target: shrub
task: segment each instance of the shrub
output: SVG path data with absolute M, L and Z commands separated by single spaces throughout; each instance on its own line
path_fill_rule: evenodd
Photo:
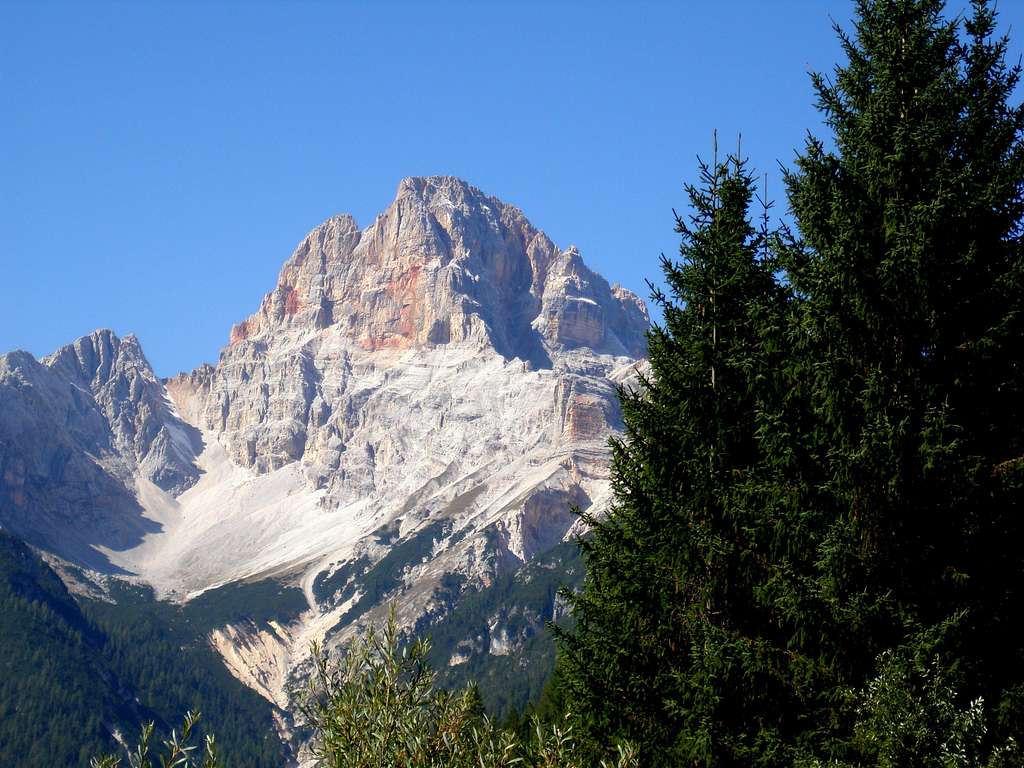
M 471 686 L 455 693 L 436 689 L 434 672 L 426 662 L 430 641 L 419 639 L 403 645 L 393 610 L 382 632 L 371 628 L 364 637 L 354 640 L 341 660 L 332 660 L 322 649 L 314 647 L 315 668 L 299 705 L 300 714 L 313 731 L 312 752 L 324 768 L 362 768 L 366 766 L 401 766 L 411 768 L 501 768 L 514 766 L 544 768 L 577 768 L 598 763 L 589 757 L 592 751 L 575 738 L 571 715 L 561 724 L 545 724 L 535 717 L 531 736 L 524 740 L 511 731 L 503 729 L 484 713 L 478 692 Z M 623 768 L 637 765 L 631 748 L 620 746 L 616 767 Z
M 202 750 L 191 744 L 194 728 L 200 717 L 199 712 L 189 712 L 185 716 L 180 735 L 173 730 L 170 737 L 162 742 L 162 754 L 155 755 L 160 768 L 223 768 L 223 764 L 218 760 L 214 737 L 208 734 L 203 741 Z M 127 750 L 128 768 L 153 768 L 150 745 L 153 736 L 154 726 L 152 721 L 142 728 L 139 742 L 134 749 Z M 118 768 L 121 764 L 121 758 L 112 754 L 90 760 L 90 768 Z

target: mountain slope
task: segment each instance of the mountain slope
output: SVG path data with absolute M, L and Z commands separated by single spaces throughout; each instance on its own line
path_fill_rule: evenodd
M 31 553 L 27 547 L 4 531 L 0 531 L 0 664 L 0 765 L 86 765 L 88 754 L 113 746 L 106 724 L 112 720 L 138 722 L 138 718 L 119 694 L 116 680 L 106 675 L 102 661 L 102 640 L 81 613 L 59 578 Z
M 160 527 L 146 516 L 136 490 L 136 483 L 154 484 L 174 493 L 196 481 L 195 455 L 201 448 L 197 430 L 179 419 L 133 335 L 121 339 L 106 329 L 82 338 L 39 362 L 25 352 L 14 352 L 0 357 L 0 524 L 36 546 L 100 571 L 118 570 L 109 559 L 112 552 L 131 549 Z

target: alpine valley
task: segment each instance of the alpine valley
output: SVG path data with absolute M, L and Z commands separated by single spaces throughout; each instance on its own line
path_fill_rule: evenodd
M 487 707 L 498 716 L 537 697 L 554 663 L 545 622 L 561 618 L 557 587 L 577 584 L 582 575 L 572 536 L 581 531 L 575 509 L 599 512 L 610 502 L 608 438 L 622 427 L 616 387 L 628 386 L 645 354 L 648 314 L 641 299 L 590 271 L 575 248 L 560 249 L 517 210 L 454 177 L 403 179 L 390 206 L 364 229 L 348 215 L 333 216 L 303 238 L 255 313 L 233 327 L 218 362 L 164 380 L 154 374 L 136 337 L 98 330 L 40 359 L 19 350 L 0 357 L 0 590 L 4 641 L 0 647 L 5 733 L 44 721 L 53 732 L 24 736 L 38 753 L 28 755 L 11 735 L 0 753 L 1 764 L 74 765 L 150 718 L 166 726 L 192 705 L 203 709 L 205 723 L 247 765 L 287 766 L 300 758 L 303 734 L 292 718 L 294 688 L 309 670 L 311 642 L 337 647 L 394 608 L 404 631 L 433 637 L 432 661 L 450 684 L 477 680 Z

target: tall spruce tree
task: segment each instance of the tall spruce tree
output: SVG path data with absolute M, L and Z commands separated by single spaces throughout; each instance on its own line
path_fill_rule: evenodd
M 811 529 L 820 532 L 814 576 L 803 583 L 809 604 L 819 600 L 820 651 L 832 655 L 837 680 L 862 685 L 878 655 L 926 633 L 933 639 L 927 651 L 956 674 L 965 696 L 984 695 L 993 732 L 1024 737 L 1024 642 L 1009 624 L 1024 611 L 1024 518 L 1022 504 L 1024 453 L 1022 338 L 1024 275 L 1020 235 L 1024 203 L 1024 111 L 1010 103 L 1020 70 L 1006 65 L 1007 40 L 993 38 L 995 15 L 988 3 L 977 0 L 965 20 L 944 18 L 941 0 L 859 0 L 853 35 L 839 34 L 847 61 L 832 78 L 814 77 L 819 104 L 834 138 L 834 150 L 812 137 L 787 180 L 790 204 L 803 242 L 785 264 L 798 299 L 792 336 L 797 386 L 812 414 L 811 429 L 802 439 L 815 448 L 805 504 Z
M 898 680 L 891 659 L 911 659 L 908 669 L 932 668 L 965 699 L 983 698 L 989 739 L 1024 741 L 1024 641 L 1009 626 L 1024 610 L 1024 369 L 1020 355 L 1024 294 L 1021 224 L 1024 207 L 1024 111 L 1010 103 L 1020 72 L 1006 64 L 1007 40 L 993 38 L 994 12 L 979 0 L 965 18 L 946 19 L 940 0 L 859 0 L 853 34 L 839 32 L 847 63 L 814 82 L 835 149 L 812 137 L 785 181 L 799 236 L 774 264 L 746 220 L 751 183 L 740 170 L 712 166 L 691 196 L 696 215 L 682 231 L 682 264 L 664 263 L 671 298 L 658 294 L 666 322 L 650 334 L 650 373 L 636 393 L 623 393 L 626 439 L 613 445 L 615 506 L 584 544 L 589 571 L 583 592 L 573 600 L 577 629 L 561 637 L 560 668 L 568 702 L 599 741 L 629 737 L 653 765 L 791 765 L 805 758 L 884 762 L 879 740 L 854 729 L 862 690 L 878 675 Z M 939 764 L 889 740 L 883 754 L 904 754 L 907 766 Z M 880 701 L 869 722 L 885 724 L 896 703 Z M 786 270 L 782 286 L 772 278 L 777 266 Z
M 710 764 L 726 756 L 767 764 L 782 764 L 776 748 L 782 724 L 779 711 L 761 705 L 785 699 L 783 670 L 789 665 L 771 634 L 770 607 L 752 589 L 766 580 L 756 534 L 762 525 L 759 505 L 749 503 L 761 483 L 762 445 L 757 433 L 765 417 L 778 409 L 776 354 L 786 295 L 776 280 L 768 246 L 772 233 L 756 230 L 749 220 L 755 185 L 738 158 L 701 166 L 701 185 L 686 187 L 693 213 L 687 219 L 677 216 L 677 230 L 682 236 L 680 262 L 662 259 L 669 294 L 654 293 L 665 319 L 649 333 L 649 369 L 637 391 L 621 391 L 626 439 L 614 442 L 612 479 L 616 502 L 605 519 L 589 519 L 593 535 L 581 542 L 588 565 L 583 593 L 571 597 L 576 628 L 561 634 L 561 674 L 568 705 L 601 743 L 626 738 L 641 748 L 645 764 Z

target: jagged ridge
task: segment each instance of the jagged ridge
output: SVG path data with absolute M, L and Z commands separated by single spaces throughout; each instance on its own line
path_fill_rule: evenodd
M 536 359 L 542 345 L 561 347 L 587 346 L 595 351 L 639 357 L 644 354 L 647 319 L 645 305 L 625 289 L 612 287 L 584 264 L 575 246 L 560 251 L 542 231 L 535 229 L 520 211 L 454 177 L 404 178 L 391 205 L 362 231 L 348 214 L 331 217 L 305 237 L 281 271 L 275 289 L 266 296 L 258 312 L 232 329 L 231 344 L 289 327 L 323 328 L 339 324 L 367 350 L 465 342 L 488 343 L 507 358 Z
M 136 478 L 147 480 L 169 492 L 180 493 L 199 477 L 194 461 L 202 446 L 198 431 L 178 418 L 133 335 L 120 339 L 110 330 L 98 330 L 39 361 L 23 351 L 0 356 L 0 524 L 40 547 L 93 567 L 107 568 L 110 562 L 97 548 L 127 549 L 140 543 L 144 535 L 158 528 L 145 518 L 135 493 Z

